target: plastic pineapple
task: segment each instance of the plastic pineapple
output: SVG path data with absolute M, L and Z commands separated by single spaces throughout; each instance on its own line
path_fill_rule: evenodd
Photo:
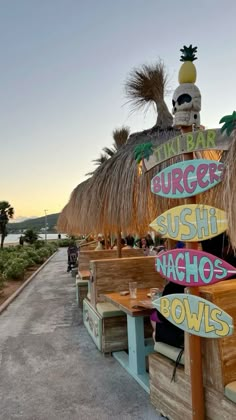
M 174 93 L 172 101 L 173 107 L 172 112 L 174 116 L 174 125 L 178 127 L 185 126 L 189 126 L 200 127 L 200 120 L 201 100 L 201 96 L 200 92 L 198 88 L 195 84 L 197 76 L 196 66 L 192 63 L 198 58 L 196 57 L 197 47 L 188 46 L 190 47 L 185 46 L 180 50 L 182 54 L 180 59 L 183 63 L 179 71 L 179 75 L 178 79 L 180 84 Z

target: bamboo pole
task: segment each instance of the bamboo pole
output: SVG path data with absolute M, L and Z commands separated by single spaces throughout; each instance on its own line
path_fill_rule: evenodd
M 204 399 L 203 376 L 202 366 L 201 343 L 201 338 L 198 336 L 192 334 L 188 334 L 189 341 L 190 361 L 191 390 L 192 402 L 192 420 L 205 420 L 205 404 Z M 198 242 L 189 242 L 186 244 L 186 248 L 191 249 L 198 249 Z M 188 289 L 191 295 L 200 296 L 199 290 L 196 286 Z M 185 204 L 196 204 L 196 196 L 192 196 L 194 197 L 185 198 Z M 192 152 L 183 154 L 183 160 L 193 160 L 194 156 Z M 191 132 L 193 127 L 181 127 L 182 133 Z

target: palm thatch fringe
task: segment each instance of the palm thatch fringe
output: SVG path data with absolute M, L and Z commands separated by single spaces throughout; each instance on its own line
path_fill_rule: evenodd
M 231 244 L 234 249 L 236 249 L 236 215 L 235 211 L 236 207 L 236 130 L 234 130 L 233 135 L 233 140 L 230 148 L 227 154 L 226 151 L 222 159 L 225 164 L 225 171 L 223 181 L 219 185 L 216 196 L 218 202 L 221 202 L 222 206 L 221 207 L 226 211 L 228 220 L 228 233 Z

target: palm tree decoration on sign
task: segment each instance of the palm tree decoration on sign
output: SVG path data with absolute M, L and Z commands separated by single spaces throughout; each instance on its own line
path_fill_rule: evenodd
M 153 154 L 153 144 L 150 142 L 142 144 L 141 144 L 135 147 L 134 152 L 134 157 L 137 163 L 139 164 L 143 159 L 147 159 L 148 161 L 149 157 Z
M 9 221 L 9 219 L 12 219 L 14 214 L 14 210 L 9 203 L 10 202 L 5 201 L 1 201 L 0 204 L 0 224 L 1 244 L 1 248 L 3 248 L 4 241 L 6 236 L 7 236 L 7 225 Z
M 130 131 L 129 127 L 124 126 L 119 129 L 115 129 L 112 134 L 114 142 L 111 148 L 107 147 L 104 147 L 102 151 L 106 153 L 101 153 L 100 157 L 98 158 L 93 160 L 94 164 L 99 167 L 111 157 L 115 155 L 120 148 L 127 142 L 130 132 Z M 96 168 L 95 171 L 85 174 L 90 176 L 92 175 L 96 172 Z
M 229 136 L 230 136 L 233 131 L 236 130 L 236 111 L 232 111 L 234 112 L 230 115 L 227 115 L 221 118 L 220 122 L 218 123 L 224 123 L 224 124 L 221 129 L 222 134 L 225 130 L 228 137 Z
M 171 127 L 173 123 L 173 118 L 166 105 L 164 97 L 167 93 L 168 78 L 164 64 L 160 59 L 156 64 L 150 65 L 144 65 L 139 68 L 132 70 L 125 84 L 125 91 L 127 99 L 133 106 L 132 112 L 154 104 L 157 114 L 157 118 L 155 126 L 161 129 L 165 129 Z

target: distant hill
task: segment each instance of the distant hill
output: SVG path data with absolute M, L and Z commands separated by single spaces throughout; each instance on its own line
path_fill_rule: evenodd
M 8 233 L 21 233 L 21 231 L 28 229 L 33 229 L 37 231 L 41 231 L 40 230 L 45 228 L 45 216 L 41 217 L 25 220 L 22 222 L 17 222 L 13 223 L 9 222 L 7 227 Z M 55 228 L 56 226 L 59 213 L 54 213 L 56 214 L 51 214 L 47 215 L 47 218 L 48 232 L 55 232 L 56 230 Z

